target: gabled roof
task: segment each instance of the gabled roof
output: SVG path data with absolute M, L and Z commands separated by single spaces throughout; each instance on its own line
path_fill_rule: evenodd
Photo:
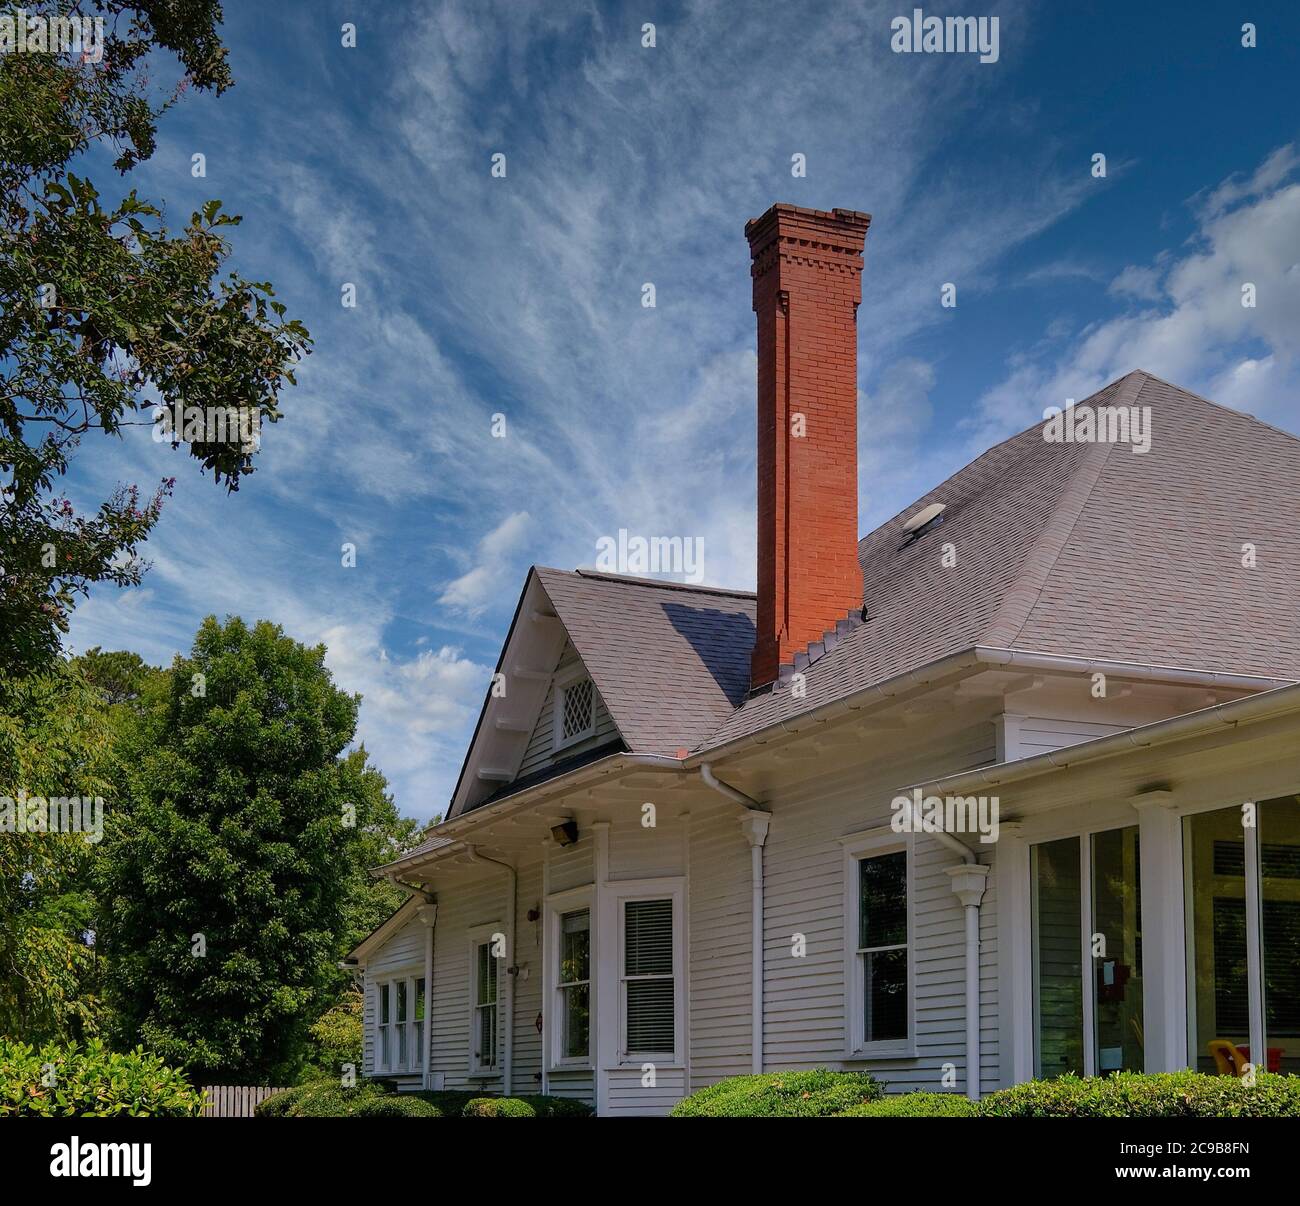
M 753 696 L 713 732 L 703 748 L 713 749 L 962 650 L 983 646 L 1300 680 L 1300 439 L 1137 370 L 1078 405 L 1151 407 L 1151 450 L 1140 455 L 1125 443 L 1050 443 L 1041 423 L 990 450 L 866 537 L 858 544 L 868 620 L 805 670 L 804 698 L 782 687 Z M 909 544 L 902 525 L 932 502 L 945 504 L 942 522 Z M 1256 567 L 1243 567 L 1243 544 L 1257 547 Z M 940 554 L 943 544 L 954 545 L 956 565 L 944 567 Z
M 520 617 L 547 606 L 573 644 L 594 680 L 628 751 L 671 756 L 708 752 L 962 652 L 981 647 L 1300 682 L 1300 439 L 1136 370 L 1078 405 L 1151 408 L 1151 449 L 1137 454 L 1128 443 L 1052 443 L 1041 423 L 994 447 L 859 542 L 866 619 L 803 669 L 802 696 L 781 685 L 748 696 L 755 604 L 751 594 L 594 573 L 537 568 L 531 571 L 498 670 L 521 644 Z M 520 787 L 466 793 L 464 769 L 450 817 Z M 945 505 L 941 522 L 909 541 L 905 521 L 935 502 Z M 471 766 L 493 700 L 487 700 L 465 766 Z M 1255 565 L 1242 565 L 1246 545 L 1255 546 Z M 951 543 L 956 563 L 946 566 L 940 552 Z M 531 658 L 550 647 L 533 636 Z
M 749 655 L 754 642 L 754 594 L 590 572 L 531 568 L 496 670 L 507 680 L 505 697 L 487 696 L 458 781 L 448 819 L 566 772 L 594 757 L 627 751 L 674 756 L 698 746 L 744 700 L 749 684 Z M 567 636 L 574 646 L 618 730 L 618 740 L 519 778 L 524 749 Z M 490 789 L 477 779 L 483 771 L 507 777 Z
M 538 567 L 537 574 L 631 752 L 673 755 L 696 747 L 744 701 L 749 689 L 751 652 L 755 638 L 755 598 L 752 592 L 737 592 L 583 571 L 570 572 Z

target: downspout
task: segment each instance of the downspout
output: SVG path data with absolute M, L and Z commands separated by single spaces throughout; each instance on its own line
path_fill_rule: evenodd
M 503 1078 L 503 1096 L 510 1096 L 513 1088 L 512 1067 L 514 1020 L 514 983 L 518 968 L 514 959 L 515 951 L 517 899 L 517 871 L 508 863 L 480 854 L 474 845 L 466 844 L 465 850 L 471 862 L 490 864 L 506 869 L 510 877 L 508 925 L 511 965 L 507 967 L 506 998 L 504 1009 L 506 1021 L 502 1047 Z
M 422 1057 L 424 1074 L 424 1088 L 433 1089 L 433 1006 L 434 930 L 438 909 L 435 899 L 424 893 L 425 903 L 417 908 L 417 915 L 426 928 L 425 953 L 425 993 L 422 1043 L 423 1047 Z
M 979 864 L 973 851 L 964 843 L 946 831 L 938 830 L 932 834 L 939 842 L 960 855 L 963 861 L 960 865 L 945 869 L 951 880 L 951 886 L 963 907 L 965 928 L 965 946 L 966 1096 L 973 1101 L 980 1100 L 980 903 L 985 890 L 989 868 Z M 913 832 L 924 832 L 918 798 L 913 797 Z
M 705 784 L 743 809 L 742 829 L 750 845 L 752 898 L 751 907 L 752 962 L 751 971 L 752 1069 L 755 1074 L 762 1073 L 764 1064 L 764 857 L 763 853 L 771 819 L 770 814 L 759 807 L 756 801 L 733 787 L 717 779 L 708 764 L 701 764 L 699 770 L 701 779 Z

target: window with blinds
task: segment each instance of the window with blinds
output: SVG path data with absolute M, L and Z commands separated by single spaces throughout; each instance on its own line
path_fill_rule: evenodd
M 623 907 L 624 953 L 625 1052 L 630 1055 L 667 1054 L 676 1051 L 676 990 L 674 978 L 673 923 L 673 901 L 669 899 L 652 900 L 626 900 Z

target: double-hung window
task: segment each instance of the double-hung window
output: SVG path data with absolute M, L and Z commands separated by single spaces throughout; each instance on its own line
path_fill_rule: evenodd
M 908 1053 L 912 1040 L 911 894 L 910 851 L 907 839 L 887 829 L 845 838 L 845 912 L 846 1046 L 848 1054 L 859 1058 L 888 1057 Z
M 589 907 L 560 914 L 558 918 L 558 966 L 556 983 L 560 1016 L 559 1048 L 557 1054 L 560 1061 L 586 1061 L 590 1058 L 591 958 L 591 916 Z
M 674 941 L 674 898 L 630 899 L 622 901 L 623 958 L 621 972 L 624 1013 L 624 1054 L 634 1058 L 671 1056 L 676 1050 L 677 1000 Z
M 503 970 L 505 938 L 499 926 L 485 927 L 471 935 L 470 948 L 471 996 L 470 1071 L 472 1075 L 493 1074 L 498 1069 L 500 1044 L 499 977 Z

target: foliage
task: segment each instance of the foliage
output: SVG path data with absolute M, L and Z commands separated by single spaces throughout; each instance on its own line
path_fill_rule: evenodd
M 124 1053 L 108 1053 L 100 1040 L 92 1040 L 83 1047 L 74 1042 L 66 1045 L 49 1043 L 38 1050 L 31 1045 L 0 1039 L 0 1117 L 34 1116 L 57 1117 L 167 1116 L 196 1117 L 202 1110 L 202 1097 L 178 1070 L 165 1066 L 161 1060 L 140 1050 Z
M 881 1085 L 866 1073 L 817 1070 L 811 1071 L 783 1072 L 732 1077 L 700 1090 L 678 1103 L 671 1112 L 672 1117 L 820 1117 L 836 1115 L 853 1106 L 880 1098 L 882 1091 Z
M 1257 1072 L 1253 1087 L 1237 1077 L 1185 1072 L 1155 1074 L 1115 1073 L 1105 1077 L 1083 1078 L 1071 1075 L 1021 1084 L 993 1093 L 981 1103 L 980 1114 L 991 1117 L 1120 1117 L 1131 1118 L 1250 1117 L 1300 1117 L 1300 1077 Z
M 34 797 L 104 796 L 106 812 L 112 803 L 109 725 L 97 697 L 72 666 L 59 662 L 47 673 L 16 680 L 0 675 L 0 811 L 13 807 L 12 832 L 0 833 L 0 1034 L 35 1042 L 87 1037 L 98 1029 L 100 1004 L 98 959 L 91 938 L 93 906 L 85 878 L 95 848 L 81 834 L 21 831 L 16 812 Z
M 489 1097 L 475 1097 L 467 1102 L 462 1113 L 463 1117 L 501 1118 L 518 1117 L 537 1117 L 536 1112 L 532 1107 L 522 1100 L 511 1098 Z
M 420 827 L 418 821 L 400 815 L 381 772 L 368 762 L 368 755 L 363 744 L 344 758 L 341 773 L 349 784 L 348 789 L 365 802 L 364 808 L 358 810 L 358 821 L 345 884 L 345 922 L 338 955 L 340 959 L 398 909 L 410 893 L 385 879 L 377 879 L 369 873 L 370 869 L 394 861 L 418 842 Z M 345 972 L 337 971 L 339 993 L 349 991 L 350 980 Z
M 443 1111 L 433 1104 L 409 1094 L 380 1097 L 366 1101 L 355 1112 L 356 1117 L 441 1117 L 446 1116 Z
M 0 673 L 16 677 L 47 669 L 55 659 L 73 607 L 95 582 L 136 583 L 146 568 L 138 554 L 175 479 L 166 479 L 152 492 L 120 486 L 92 511 L 80 513 L 56 486 L 81 438 L 94 431 L 117 436 L 128 424 L 152 425 L 152 407 L 183 408 L 178 440 L 216 481 L 232 491 L 252 469 L 261 424 L 279 419 L 278 396 L 311 343 L 307 331 L 275 300 L 271 286 L 225 270 L 231 250 L 227 232 L 240 222 L 210 199 L 178 229 L 169 229 L 163 211 L 133 191 L 105 199 L 85 173 L 110 154 L 113 167 L 124 174 L 154 154 L 157 122 L 186 89 L 222 91 L 232 83 L 218 29 L 222 11 L 216 0 L 83 0 L 81 14 L 105 16 L 105 51 L 101 63 L 76 55 L 32 52 L 0 55 L 0 528 Z M 168 95 L 151 82 L 177 59 L 184 76 Z M 236 429 L 205 429 L 209 415 Z M 17 17 L 18 5 L 0 2 L 5 16 Z M 184 419 L 197 413 L 199 426 L 188 431 Z M 28 1 L 32 12 L 51 7 Z
M 254 1108 L 260 1117 L 588 1117 L 592 1110 L 581 1102 L 541 1095 L 506 1098 L 486 1096 L 466 1091 L 433 1091 L 399 1092 L 389 1083 L 375 1080 L 363 1081 L 350 1088 L 343 1088 L 337 1080 L 320 1080 L 273 1095 Z
M 118 1042 L 140 1043 L 205 1079 L 244 1084 L 293 1080 L 307 1052 L 308 1027 L 337 993 L 337 961 L 342 953 L 368 828 L 392 805 L 375 787 L 383 781 L 355 758 L 339 756 L 354 736 L 358 698 L 337 689 L 324 665 L 325 649 L 297 644 L 273 624 L 207 619 L 196 636 L 190 657 L 176 659 L 160 692 L 144 692 L 145 709 L 118 752 L 130 805 L 113 813 L 97 866 L 99 925 Z
M 905 1094 L 889 1095 L 845 1109 L 836 1116 L 841 1117 L 970 1117 L 979 1114 L 978 1104 L 957 1093 L 914 1092 Z
M 334 1075 L 340 1074 L 344 1066 L 349 1064 L 360 1070 L 363 1057 L 363 1001 L 361 992 L 349 989 L 340 1001 L 325 1011 L 310 1027 L 312 1050 L 310 1060 L 311 1066 Z

